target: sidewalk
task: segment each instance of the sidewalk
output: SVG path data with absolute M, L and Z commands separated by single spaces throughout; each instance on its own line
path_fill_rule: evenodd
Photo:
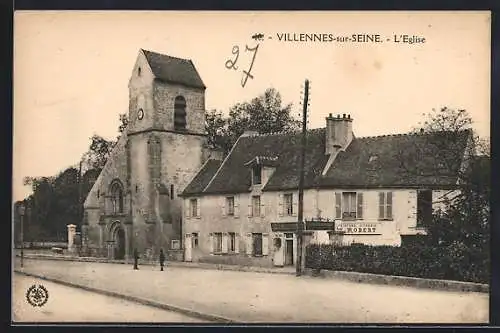
M 19 268 L 19 258 L 16 258 L 16 270 L 86 287 L 118 294 L 127 297 L 133 297 L 170 307 L 189 309 L 215 317 L 226 318 L 221 321 L 252 323 L 455 323 L 487 323 L 488 319 L 489 298 L 487 294 L 437 291 L 394 286 L 364 284 L 332 279 L 320 279 L 304 276 L 299 278 L 289 274 L 268 274 L 264 273 L 198 269 L 170 266 L 163 273 L 154 265 L 140 265 L 140 270 L 134 271 L 130 265 L 120 265 L 105 263 L 26 259 L 24 269 Z

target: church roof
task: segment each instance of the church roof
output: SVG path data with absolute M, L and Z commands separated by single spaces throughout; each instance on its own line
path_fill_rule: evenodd
M 187 59 L 178 58 L 142 49 L 143 52 L 153 73 L 156 78 L 166 82 L 175 83 L 191 87 L 203 89 L 206 88 L 199 74 L 191 60 Z
M 325 155 L 325 128 L 308 130 L 305 160 L 305 188 L 382 188 L 452 187 L 457 185 L 459 173 L 470 132 L 450 133 L 446 132 L 390 135 L 354 138 L 346 150 L 339 153 L 325 174 L 321 175 L 331 155 Z M 210 165 L 210 173 L 203 168 L 189 185 L 183 195 L 250 192 L 251 187 L 251 174 L 248 162 L 259 156 L 276 156 L 278 160 L 273 163 L 274 171 L 264 186 L 262 191 L 298 190 L 300 158 L 300 133 L 284 133 L 278 134 L 243 136 L 239 138 L 222 164 L 214 171 L 215 164 Z M 211 173 L 211 179 L 206 181 Z

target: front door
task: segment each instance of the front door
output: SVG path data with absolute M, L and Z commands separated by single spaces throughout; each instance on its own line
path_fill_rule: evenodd
M 285 251 L 285 265 L 294 265 L 293 260 L 293 239 L 288 239 L 286 240 Z
M 119 228 L 117 231 L 116 241 L 115 258 L 119 260 L 124 259 L 125 255 L 125 234 L 123 229 Z

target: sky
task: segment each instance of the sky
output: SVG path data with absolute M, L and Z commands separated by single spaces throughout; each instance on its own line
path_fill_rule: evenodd
M 423 114 L 445 106 L 466 109 L 473 119 L 475 132 L 484 138 L 490 136 L 490 14 L 486 12 L 199 12 L 139 12 L 15 11 L 14 21 L 13 200 L 21 200 L 32 192 L 21 183 L 24 176 L 52 176 L 72 165 L 76 165 L 89 146 L 91 135 L 98 134 L 112 140 L 118 136 L 119 114 L 128 112 L 128 81 L 140 48 L 192 60 L 206 86 L 206 110 L 217 109 L 227 114 L 229 108 L 236 103 L 250 100 L 271 87 L 279 90 L 284 103 L 293 103 L 293 115 L 299 118 L 302 87 L 306 78 L 310 80 L 309 128 L 324 127 L 327 114 L 350 114 L 353 119 L 353 130 L 356 136 L 369 136 L 409 132 L 424 119 Z M 283 33 L 299 39 L 301 34 L 330 34 L 334 37 L 358 34 L 380 34 L 383 42 L 379 43 L 279 41 Z M 265 37 L 259 44 L 247 83 L 242 87 L 243 70 L 248 71 L 254 53 L 244 49 L 256 47 L 257 43 L 251 36 L 261 32 Z M 404 34 L 426 39 L 424 43 L 395 43 L 394 34 L 401 40 Z M 240 48 L 235 70 L 226 68 L 226 61 L 234 60 L 233 47 Z

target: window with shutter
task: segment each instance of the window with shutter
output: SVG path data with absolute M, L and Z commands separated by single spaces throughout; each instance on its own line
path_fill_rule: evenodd
M 196 216 L 197 218 L 201 218 L 201 204 L 200 200 L 197 199 L 196 202 L 197 203 L 196 206 Z
M 240 238 L 239 234 L 235 233 L 235 247 L 234 251 L 237 255 L 239 252 L 239 238 Z
M 227 215 L 226 212 L 226 206 L 227 198 L 221 198 L 221 214 L 222 216 L 226 216 Z
M 284 196 L 283 194 L 279 194 L 278 201 L 278 214 L 280 217 L 284 215 Z
M 388 219 L 392 219 L 393 217 L 392 211 L 392 207 L 393 193 L 391 192 L 387 192 L 386 209 L 386 218 Z
M 384 192 L 379 192 L 379 219 L 384 219 L 385 203 L 385 197 Z
M 363 219 L 363 193 L 357 193 L 357 219 Z
M 246 238 L 246 253 L 247 255 L 251 255 L 252 253 L 252 235 L 251 233 L 247 233 Z
M 294 208 L 293 195 L 292 193 L 286 193 L 288 194 L 284 194 L 284 209 L 285 215 L 290 216 L 292 216 L 294 212 Z
M 237 218 L 239 217 L 239 196 L 235 196 L 234 199 L 234 217 Z
M 265 234 L 262 234 L 262 255 L 267 256 L 269 253 L 269 236 L 266 232 Z
M 236 236 L 234 232 L 230 232 L 229 234 L 228 232 L 228 240 L 227 238 L 228 243 L 227 248 L 228 246 L 228 252 L 233 253 L 235 252 L 236 248 Z
M 223 249 L 222 250 L 223 244 L 222 233 L 213 233 L 213 253 L 221 253 Z
M 392 209 L 392 192 L 379 192 L 379 219 L 381 219 L 388 220 L 393 218 Z
M 260 209 L 261 203 L 260 196 L 252 196 L 252 203 L 251 212 L 251 216 L 255 217 L 260 216 Z
M 262 256 L 263 252 L 263 249 L 262 244 L 263 246 L 262 239 L 262 233 L 253 233 L 252 238 L 253 236 L 252 242 L 253 240 L 253 255 L 256 256 Z
M 190 211 L 191 213 L 190 206 L 190 202 L 189 200 L 185 200 L 185 215 L 187 219 L 191 217 Z
M 342 218 L 345 219 L 356 219 L 357 208 L 356 203 L 356 192 L 343 192 L 342 195 Z
M 227 215 L 232 216 L 234 216 L 234 197 L 227 197 L 226 199 Z
M 224 253 L 228 253 L 228 235 L 227 233 L 223 233 L 221 239 L 221 252 Z
M 291 194 L 292 202 L 292 216 L 297 216 L 298 210 L 298 196 L 296 195 Z
M 190 199 L 190 216 L 194 217 L 198 217 L 198 203 L 197 199 Z
M 338 219 L 342 218 L 341 195 L 341 193 L 335 193 L 335 217 Z
M 214 238 L 213 233 L 210 233 L 209 236 L 209 243 L 210 253 L 214 253 Z

